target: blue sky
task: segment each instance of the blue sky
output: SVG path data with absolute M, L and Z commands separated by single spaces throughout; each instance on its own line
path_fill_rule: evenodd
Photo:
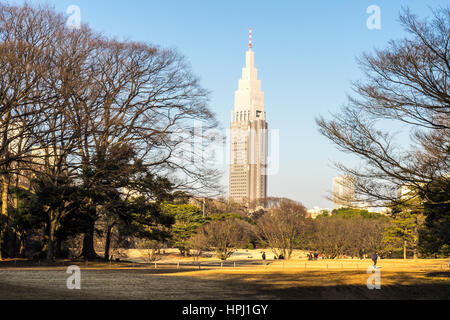
M 389 39 L 405 37 L 404 32 L 398 22 L 398 14 L 402 6 L 408 6 L 416 13 L 424 17 L 431 15 L 429 8 L 448 5 L 450 1 L 404 0 L 316 0 L 312 1 L 296 0 L 228 0 L 224 1 L 202 0 L 150 0 L 145 1 L 67 0 L 34 1 L 30 3 L 50 3 L 59 11 L 65 12 L 69 5 L 80 6 L 82 22 L 87 23 L 94 29 L 118 38 L 149 42 L 165 47 L 175 48 L 187 58 L 203 86 L 211 91 L 211 109 L 215 111 L 223 129 L 228 127 L 236 89 L 244 63 L 248 42 L 248 27 L 253 27 L 253 45 L 256 61 L 266 98 L 265 105 L 270 128 L 280 130 L 280 172 L 269 178 L 269 195 L 288 197 L 302 202 L 308 207 L 316 206 L 329 207 L 333 205 L 325 198 L 331 189 L 332 177 L 339 173 L 331 166 L 332 161 L 342 161 L 347 164 L 356 163 L 354 157 L 340 153 L 318 132 L 315 122 L 316 117 L 338 111 L 341 105 L 345 103 L 347 94 L 351 94 L 351 82 L 362 77 L 355 60 L 361 53 L 384 47 Z M 365 11 L 372 4 L 381 8 L 381 30 L 369 30 L 365 24 L 370 15 Z M 227 185 L 227 171 L 222 182 Z M 9 3 L 23 3 L 18 0 Z

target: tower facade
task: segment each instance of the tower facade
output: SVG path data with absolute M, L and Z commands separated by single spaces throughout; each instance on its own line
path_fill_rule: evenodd
M 347 175 L 343 175 L 345 176 L 341 176 L 333 178 L 333 209 L 347 208 L 351 208 L 355 206 L 355 196 L 354 181 L 352 177 Z
M 264 93 L 261 89 L 261 82 L 258 78 L 258 71 L 255 66 L 254 61 L 255 56 L 252 47 L 252 34 L 250 28 L 250 37 L 249 48 L 246 54 L 246 65 L 242 71 L 242 77 L 239 81 L 238 89 L 235 94 L 235 102 L 234 109 L 231 116 L 231 130 L 230 139 L 231 145 L 230 160 L 229 195 L 230 199 L 252 206 L 259 204 L 263 205 L 267 196 L 267 175 L 268 127 L 264 105 Z

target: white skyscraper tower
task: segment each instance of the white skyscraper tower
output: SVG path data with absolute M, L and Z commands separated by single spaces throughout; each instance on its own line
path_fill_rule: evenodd
M 346 175 L 333 178 L 333 197 L 334 209 L 346 208 L 350 208 L 355 207 L 355 195 L 354 180 L 351 176 Z
M 242 77 L 239 83 L 238 89 L 235 94 L 235 106 L 232 112 L 231 131 L 231 139 L 229 197 L 234 200 L 248 204 L 252 206 L 258 203 L 263 205 L 267 196 L 267 131 L 268 125 L 266 121 L 266 114 L 264 108 L 264 93 L 261 89 L 261 82 L 258 78 L 258 71 L 254 64 L 254 53 L 252 49 L 252 31 L 250 28 L 250 35 L 249 48 L 246 54 L 246 65 L 242 71 Z

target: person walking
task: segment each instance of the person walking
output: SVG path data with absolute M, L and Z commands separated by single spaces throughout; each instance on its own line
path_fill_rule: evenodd
M 264 262 L 266 259 L 266 255 L 264 251 L 262 254 L 262 258 Z
M 378 255 L 376 251 L 372 256 L 372 260 L 374 263 L 374 264 L 373 268 L 376 269 L 377 267 L 376 268 L 378 257 Z

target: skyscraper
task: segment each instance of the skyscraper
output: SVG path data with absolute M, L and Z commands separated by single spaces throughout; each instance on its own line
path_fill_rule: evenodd
M 258 202 L 263 204 L 267 196 L 267 159 L 268 145 L 267 141 L 268 133 L 267 134 L 268 125 L 266 121 L 266 114 L 264 108 L 264 93 L 261 89 L 261 82 L 258 78 L 258 71 L 254 64 L 254 53 L 252 47 L 252 31 L 250 28 L 250 35 L 249 48 L 246 54 L 246 65 L 242 71 L 242 77 L 239 83 L 238 89 L 235 94 L 235 105 L 232 114 L 230 140 L 231 144 L 230 165 L 229 197 L 234 200 L 251 206 Z
M 333 178 L 333 197 L 334 209 L 338 209 L 346 207 L 346 208 L 350 208 L 355 206 L 355 200 L 354 181 L 352 177 L 347 175 L 343 175 L 345 176 L 341 176 Z

